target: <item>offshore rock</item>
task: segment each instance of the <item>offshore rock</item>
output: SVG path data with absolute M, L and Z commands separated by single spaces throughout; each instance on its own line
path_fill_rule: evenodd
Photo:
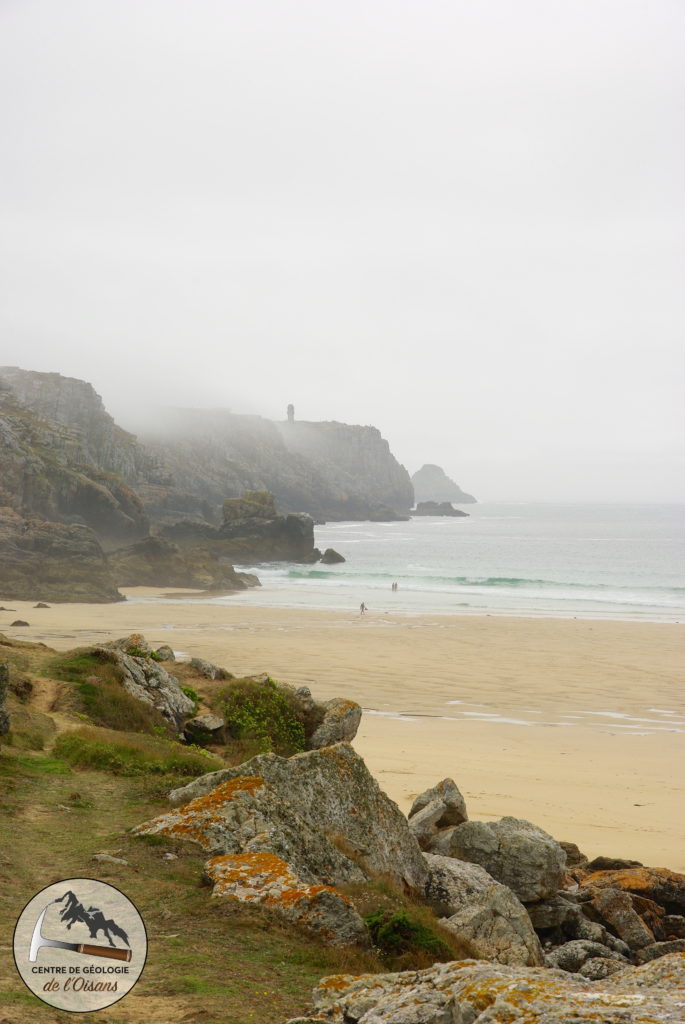
M 451 836 L 450 844 L 457 858 L 479 864 L 498 881 L 510 888 L 522 902 L 534 902 L 554 895 L 561 886 L 566 860 L 564 851 L 550 835 L 528 821 L 507 816 L 495 822 L 481 822 L 469 821 L 457 826 Z
M 424 857 L 430 871 L 425 890 L 426 899 L 437 914 L 443 918 L 442 925 L 459 936 L 468 940 L 479 956 L 485 959 L 516 966 L 538 966 L 543 964 L 542 949 L 525 908 L 510 890 L 496 881 L 482 868 L 477 865 L 428 854 Z
M 438 502 L 426 501 L 417 503 L 416 507 L 412 512 L 412 517 L 421 516 L 463 517 L 468 517 L 469 514 L 457 509 L 449 502 Z
M 344 895 L 331 886 L 304 884 L 293 872 L 288 864 L 274 854 L 261 852 L 221 856 L 210 859 L 205 866 L 205 872 L 214 885 L 213 896 L 233 899 L 243 903 L 262 905 L 292 923 L 316 934 L 319 940 L 330 945 L 345 946 L 369 942 L 366 924 Z
M 476 503 L 476 499 L 471 495 L 463 492 L 459 486 L 447 476 L 442 468 L 433 464 L 426 464 L 412 476 L 412 480 L 416 502 Z
M 347 560 L 332 548 L 326 548 L 321 557 L 322 564 L 336 564 L 343 563 Z
M 0 512 L 0 562 L 2 566 L 2 578 L 0 582 L 3 598 L 32 601 L 39 598 L 55 602 L 80 602 L 107 603 L 125 600 L 118 591 L 104 553 L 94 533 L 88 526 L 48 522 L 36 516 L 26 517 L 9 507 L 1 507 Z
M 469 960 L 436 965 L 426 970 L 361 976 L 339 975 L 323 979 L 313 992 L 314 1013 L 310 1019 L 335 1024 L 506 1024 L 657 1024 L 678 1024 L 683 1020 L 682 1007 L 685 997 L 685 956 L 672 955 L 642 967 L 623 970 L 602 981 L 591 981 L 581 976 L 542 968 L 521 968 Z
M 193 838 L 212 854 L 267 851 L 283 858 L 303 881 L 327 884 L 360 880 L 381 875 L 415 893 L 422 893 L 428 872 L 420 850 L 397 806 L 383 793 L 362 760 L 349 744 L 343 743 L 285 758 L 272 754 L 259 755 L 244 764 L 205 775 L 170 794 L 171 803 L 183 806 L 142 826 L 141 830 L 183 835 L 187 825 Z M 239 798 L 233 793 L 242 778 L 242 782 Z

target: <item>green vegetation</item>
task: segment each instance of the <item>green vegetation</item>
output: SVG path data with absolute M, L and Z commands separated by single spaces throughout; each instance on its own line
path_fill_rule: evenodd
M 200 705 L 200 698 L 196 691 L 192 687 L 188 686 L 181 686 L 181 689 L 185 696 L 186 696 L 193 702 L 194 706 L 194 714 L 196 714 L 199 709 Z
M 215 702 L 215 708 L 224 717 L 228 731 L 234 739 L 254 742 L 259 752 L 275 752 L 283 756 L 289 756 L 305 749 L 305 729 L 294 701 L 287 692 L 278 689 L 273 680 L 269 679 L 265 682 L 244 679 L 235 681 L 218 693 Z
M 395 911 L 388 909 L 380 909 L 366 915 L 364 919 L 369 929 L 373 943 L 390 969 L 395 970 L 413 969 L 428 966 L 437 961 L 446 962 L 455 959 L 455 952 L 436 932 L 436 923 L 420 911 L 422 907 L 415 910 L 400 909 Z
M 95 725 L 105 728 L 164 736 L 170 735 L 171 730 L 163 715 L 155 708 L 137 699 L 127 692 L 123 686 L 124 672 L 107 652 L 88 649 L 80 649 L 53 660 L 48 666 L 48 672 L 53 678 L 74 683 L 82 710 Z
M 125 776 L 152 774 L 169 774 L 185 776 L 195 776 L 220 768 L 223 763 L 212 755 L 198 747 L 184 747 L 170 740 L 131 733 L 125 735 L 109 730 L 86 727 L 60 734 L 53 749 L 57 755 L 73 766 L 94 768 Z

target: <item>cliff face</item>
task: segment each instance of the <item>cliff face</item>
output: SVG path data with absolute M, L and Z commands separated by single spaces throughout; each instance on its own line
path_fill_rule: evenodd
M 477 499 L 471 495 L 462 491 L 460 487 L 446 475 L 441 467 L 431 464 L 426 464 L 411 477 L 417 504 L 421 502 L 440 502 L 475 503 Z
M 405 468 L 399 464 L 390 451 L 389 444 L 375 427 L 351 425 L 335 422 L 289 421 L 277 425 L 289 451 L 297 454 L 308 460 L 323 478 L 329 481 L 336 498 L 327 516 L 332 519 L 355 518 L 396 518 L 391 513 L 403 513 L 412 507 L 414 498 L 412 483 Z
M 52 419 L 41 409 L 47 409 L 49 393 L 54 397 L 55 383 L 51 380 L 46 401 L 40 401 L 39 374 L 30 374 L 29 389 L 20 388 L 22 371 L 0 371 L 0 504 L 54 521 L 84 523 L 96 531 L 101 538 L 124 539 L 147 533 L 148 523 L 141 501 L 132 488 L 110 468 L 116 461 L 132 465 L 135 439 L 113 425 L 108 443 L 101 433 L 99 441 L 95 422 L 88 428 L 72 425 L 79 413 L 76 407 L 71 415 L 72 423 L 63 422 L 70 418 L 64 405 L 58 410 L 63 420 Z M 21 393 L 35 401 L 35 408 L 21 400 Z M 95 453 L 99 444 L 104 455 L 99 463 Z M 68 386 L 67 390 L 75 404 L 74 391 Z M 121 446 L 117 447 L 117 431 L 121 436 Z

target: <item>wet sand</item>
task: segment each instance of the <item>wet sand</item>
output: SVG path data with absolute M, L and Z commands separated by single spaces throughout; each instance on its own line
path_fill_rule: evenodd
M 285 682 L 309 685 L 317 698 L 344 696 L 360 701 L 365 711 L 355 745 L 384 789 L 406 812 L 414 795 L 446 776 L 453 777 L 465 795 L 470 816 L 487 820 L 509 815 L 530 819 L 560 839 L 575 841 L 590 857 L 602 854 L 631 858 L 685 872 L 685 701 L 683 687 L 685 626 L 679 624 L 464 616 L 408 616 L 265 608 L 238 604 L 210 605 L 188 598 L 170 601 L 163 591 L 138 588 L 126 591 L 130 601 L 115 605 L 61 605 L 35 610 L 33 603 L 1 601 L 15 611 L 0 613 L 0 630 L 13 637 L 42 641 L 60 650 L 141 631 L 152 644 L 169 643 L 176 651 L 217 662 L 239 675 L 266 671 Z M 9 628 L 15 617 L 27 620 L 30 627 Z

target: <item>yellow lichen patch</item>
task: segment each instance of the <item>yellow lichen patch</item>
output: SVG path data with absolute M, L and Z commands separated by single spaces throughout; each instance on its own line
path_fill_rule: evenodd
M 211 859 L 206 866 L 207 875 L 215 882 L 214 895 L 223 896 L 235 895 L 236 890 L 242 890 L 241 898 L 246 898 L 245 889 L 254 890 L 254 900 L 271 907 L 284 909 L 305 900 L 309 902 L 314 901 L 320 893 L 330 892 L 349 905 L 349 900 L 331 886 L 304 884 L 295 876 L 287 863 L 274 854 L 262 851 L 250 853 L 220 856 Z
M 360 976 L 342 975 L 327 976 L 319 982 L 318 989 L 328 993 L 334 993 L 342 991 L 351 986 L 353 982 L 357 981 Z M 373 976 L 366 976 L 371 978 Z
M 154 819 L 141 828 L 142 832 L 168 835 L 193 840 L 208 850 L 211 844 L 206 833 L 207 827 L 222 822 L 221 808 L 241 793 L 253 794 L 264 785 L 264 779 L 257 777 L 239 777 L 219 784 L 208 793 L 175 810 Z

